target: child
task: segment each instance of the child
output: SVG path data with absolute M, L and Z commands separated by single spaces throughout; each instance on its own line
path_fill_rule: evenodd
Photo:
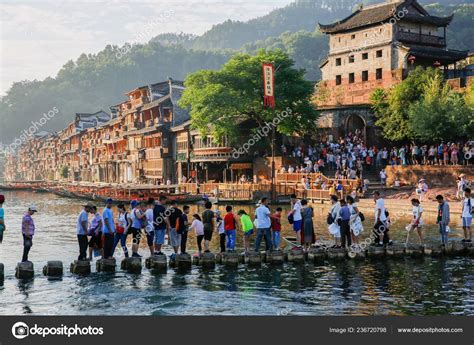
M 278 207 L 275 212 L 271 217 L 271 223 L 273 242 L 273 246 L 274 250 L 280 250 L 281 232 L 281 220 L 282 208 Z
M 411 231 L 416 230 L 418 234 L 420 242 L 420 245 L 424 246 L 423 234 L 422 233 L 423 220 L 421 219 L 423 211 L 423 210 L 418 199 L 414 198 L 411 201 L 413 208 L 413 219 L 409 226 L 408 227 L 408 232 L 405 246 L 409 245 L 408 244 L 409 238 Z
M 199 256 L 201 255 L 202 251 L 202 242 L 204 238 L 204 226 L 201 220 L 201 218 L 199 214 L 194 214 L 193 217 L 193 221 L 190 227 L 189 226 L 189 231 L 194 230 L 197 239 L 197 243 Z
M 241 223 L 241 227 L 244 233 L 243 241 L 244 243 L 244 247 L 245 253 L 250 251 L 250 237 L 253 233 L 253 224 L 251 219 L 249 215 L 243 210 L 239 210 L 238 215 L 240 218 Z
M 232 206 L 228 205 L 227 207 L 226 205 L 226 214 L 224 217 L 224 227 L 227 240 L 226 244 L 227 250 L 231 251 L 235 251 L 236 233 L 237 224 L 236 219 L 234 214 L 232 211 Z
M 4 195 L 0 195 L 0 243 L 2 243 L 3 239 L 3 234 L 6 229 L 5 223 L 4 220 L 4 213 L 3 204 L 5 200 L 5 199 Z

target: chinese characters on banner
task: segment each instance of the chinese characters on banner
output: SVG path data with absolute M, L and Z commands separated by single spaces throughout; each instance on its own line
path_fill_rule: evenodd
M 273 108 L 275 107 L 274 84 L 274 69 L 273 64 L 269 63 L 264 63 L 263 66 L 263 70 L 264 92 L 264 107 L 269 108 Z

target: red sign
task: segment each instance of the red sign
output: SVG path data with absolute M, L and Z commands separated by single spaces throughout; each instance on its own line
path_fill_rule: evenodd
M 262 65 L 263 69 L 264 92 L 264 107 L 269 108 L 273 108 L 275 107 L 274 84 L 274 68 L 273 64 L 269 63 L 265 63 Z

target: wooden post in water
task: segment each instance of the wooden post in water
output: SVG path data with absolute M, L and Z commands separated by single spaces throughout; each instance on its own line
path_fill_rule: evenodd
M 86 260 L 76 260 L 72 263 L 71 264 L 70 269 L 71 273 L 81 275 L 87 275 L 91 273 L 91 268 L 90 261 Z
M 63 274 L 63 263 L 60 261 L 49 261 L 46 263 L 48 264 L 43 267 L 43 274 L 46 276 L 55 277 L 64 275 Z
M 32 262 L 26 261 L 27 262 L 22 262 L 17 264 L 15 275 L 17 279 L 30 279 L 34 277 L 34 267 Z

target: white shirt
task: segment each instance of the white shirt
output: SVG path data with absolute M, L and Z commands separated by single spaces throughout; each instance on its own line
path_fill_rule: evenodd
M 421 215 L 423 211 L 423 209 L 420 204 L 419 206 L 413 206 L 412 212 L 413 214 L 414 220 L 417 220 Z M 420 217 L 419 224 L 422 224 L 422 220 Z
M 88 222 L 88 213 L 84 210 L 83 209 L 79 215 L 77 222 L 77 234 L 80 235 L 85 235 L 87 234 Z M 84 230 L 82 226 L 82 222 L 86 221 L 86 229 Z
M 261 228 L 271 228 L 270 211 L 265 205 L 260 205 L 256 210 L 256 214 L 258 221 L 258 227 Z
M 375 208 L 375 219 L 377 219 L 378 213 L 379 209 L 380 211 L 380 221 L 385 221 L 387 217 L 386 217 L 384 204 L 384 200 L 381 198 L 380 198 L 376 201 Z
M 302 207 L 301 203 L 302 202 L 298 201 L 294 204 L 293 209 L 293 219 L 294 221 L 298 221 L 302 219 L 301 211 Z
M 472 217 L 472 210 L 474 207 L 474 198 L 470 198 L 471 208 L 469 210 L 468 203 L 469 198 L 464 198 L 463 203 L 463 208 L 462 217 L 468 217 L 466 218 Z
M 204 226 L 202 222 L 196 219 L 194 219 L 190 227 L 190 231 L 192 229 L 196 230 L 195 231 L 196 236 L 203 235 L 204 235 Z
M 153 217 L 153 210 L 152 208 L 148 208 L 145 213 L 146 221 L 147 219 L 147 224 L 146 231 L 149 232 L 154 230 Z

